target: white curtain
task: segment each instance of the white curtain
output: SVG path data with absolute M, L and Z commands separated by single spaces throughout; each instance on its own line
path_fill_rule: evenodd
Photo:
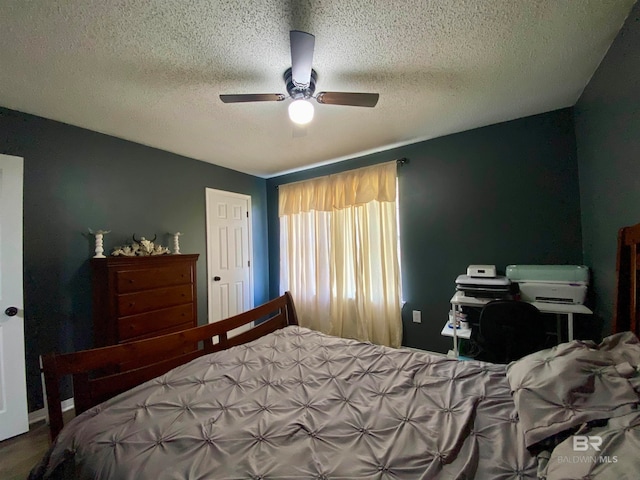
M 301 325 L 329 334 L 397 347 L 401 344 L 402 336 L 400 279 L 398 257 L 396 194 L 396 161 L 278 187 L 279 189 L 280 245 L 280 287 L 282 292 L 289 290 L 294 298 Z

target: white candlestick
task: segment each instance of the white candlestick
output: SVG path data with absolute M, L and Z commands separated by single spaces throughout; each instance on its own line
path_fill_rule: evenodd
M 98 230 L 94 232 L 90 227 L 89 230 L 90 233 L 95 236 L 95 254 L 93 258 L 105 258 L 103 244 L 103 236 L 111 231 Z
M 104 251 L 103 246 L 103 234 L 99 233 L 97 233 L 95 237 L 95 244 L 96 242 L 95 253 L 94 258 L 106 258 L 103 254 Z
M 174 252 L 172 253 L 179 255 L 180 253 L 179 240 L 179 236 L 183 235 L 179 232 L 177 232 L 173 234 L 173 242 Z

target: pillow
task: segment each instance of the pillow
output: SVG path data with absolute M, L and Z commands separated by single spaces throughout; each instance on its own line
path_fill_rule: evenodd
M 640 377 L 636 368 L 640 363 L 640 342 L 630 331 L 606 337 L 599 346 L 590 341 L 574 341 L 532 354 L 508 365 L 507 376 L 525 437 L 525 441 L 528 448 L 547 438 L 561 433 L 590 421 L 616 417 L 632 412 L 640 402 L 640 398 L 635 388 L 640 388 Z

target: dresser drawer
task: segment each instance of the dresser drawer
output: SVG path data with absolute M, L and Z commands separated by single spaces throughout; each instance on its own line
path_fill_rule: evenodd
M 180 348 L 167 350 L 163 352 L 163 358 L 169 358 L 193 351 L 197 349 L 197 343 L 181 346 Z M 162 331 L 156 332 L 139 337 L 131 340 L 139 340 L 181 331 L 191 327 L 193 325 L 187 324 L 175 326 Z M 143 356 L 129 362 L 125 362 L 121 364 L 122 368 L 126 370 L 127 369 L 135 368 L 149 363 Z M 123 344 L 127 342 L 119 342 Z M 154 357 L 157 358 L 157 357 L 154 353 Z
M 115 273 L 116 292 L 120 293 L 126 293 L 175 285 L 189 284 L 193 282 L 193 272 L 189 265 L 177 265 L 169 267 L 158 267 L 143 269 L 122 270 Z
M 153 333 L 179 325 L 187 324 L 187 328 L 190 326 L 195 326 L 195 314 L 192 303 L 186 304 L 154 311 L 133 315 L 118 318 L 118 336 L 120 341 L 130 341 L 132 338 Z
M 170 287 L 132 293 L 117 295 L 117 305 L 118 317 L 133 315 L 137 314 L 193 302 L 194 296 L 193 285 L 182 285 L 180 286 Z

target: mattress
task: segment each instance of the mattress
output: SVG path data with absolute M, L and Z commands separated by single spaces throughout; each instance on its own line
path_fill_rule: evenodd
M 89 410 L 71 421 L 63 430 L 40 465 L 33 470 L 31 478 L 123 479 L 366 478 L 455 478 L 459 479 L 536 478 L 536 459 L 526 448 L 523 434 L 504 366 L 475 362 L 463 362 L 411 350 L 395 349 L 330 336 L 292 325 L 250 343 L 196 359 Z

